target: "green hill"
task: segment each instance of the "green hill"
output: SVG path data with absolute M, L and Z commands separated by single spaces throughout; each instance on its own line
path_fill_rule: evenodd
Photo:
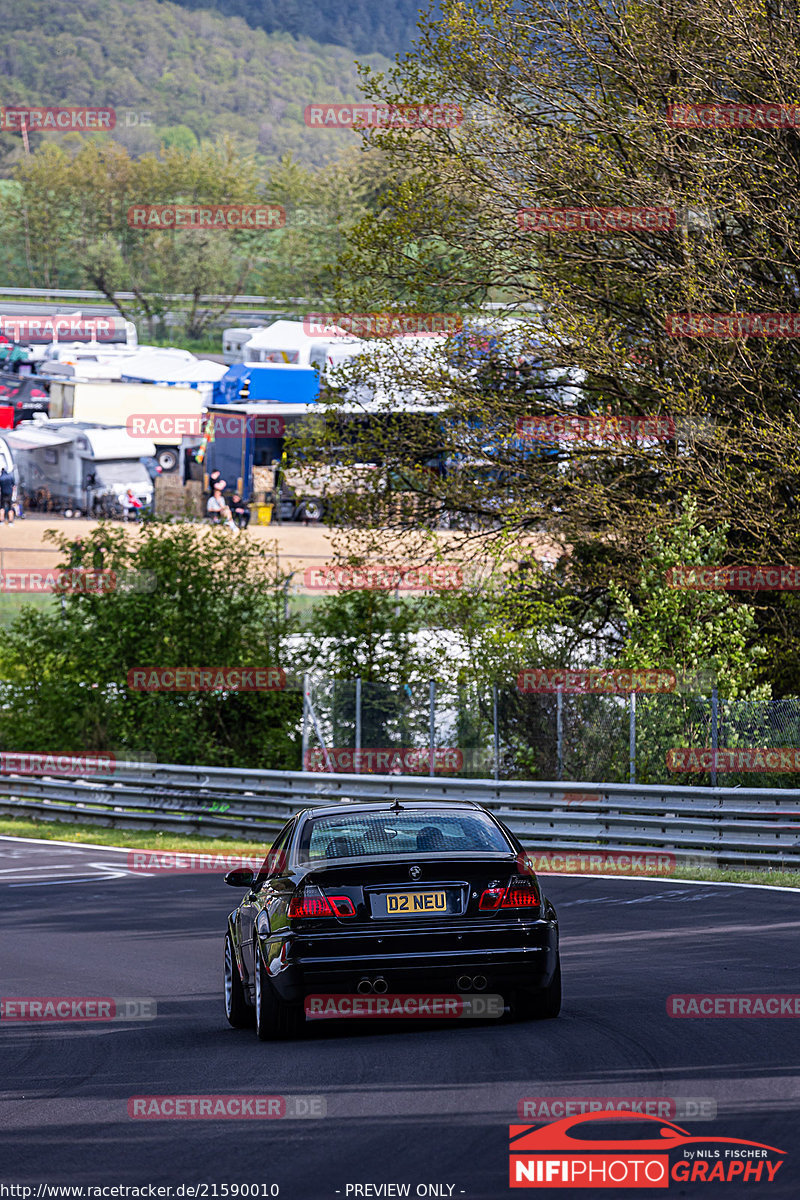
M 212 9 L 225 15 L 243 17 L 250 24 L 270 32 L 289 32 L 297 36 L 312 34 L 318 40 L 348 47 L 360 55 L 378 52 L 392 57 L 396 52 L 408 49 L 417 34 L 418 7 L 417 0 L 392 0 L 392 4 L 379 4 L 372 0 L 332 0 L 324 5 L 315 0 L 177 0 L 186 9 Z
M 343 102 L 361 99 L 352 52 L 341 47 L 249 27 L 241 18 L 191 10 L 162 0 L 90 0 L 53 6 L 48 0 L 0 0 L 0 71 L 3 76 L 2 105 L 112 106 L 118 114 L 114 137 L 136 155 L 157 149 L 162 141 L 189 146 L 196 141 L 232 134 L 242 146 L 273 162 L 289 151 L 305 163 L 329 162 L 359 139 L 348 131 L 312 130 L 304 125 L 304 106 L 319 100 Z M 24 151 L 19 133 L 0 133 L 3 174 Z M 33 147 L 44 137 L 64 138 L 63 134 L 32 134 Z M 376 55 L 360 60 L 381 67 L 387 62 Z

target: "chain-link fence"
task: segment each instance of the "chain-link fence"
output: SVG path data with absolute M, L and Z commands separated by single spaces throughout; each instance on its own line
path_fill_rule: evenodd
M 522 693 L 515 687 L 459 687 L 433 682 L 399 688 L 389 683 L 305 677 L 303 725 L 303 765 L 306 770 L 388 774 L 406 774 L 551 781 L 695 785 L 699 786 L 800 787 L 800 698 L 765 701 L 728 700 L 718 697 L 662 694 L 572 695 Z

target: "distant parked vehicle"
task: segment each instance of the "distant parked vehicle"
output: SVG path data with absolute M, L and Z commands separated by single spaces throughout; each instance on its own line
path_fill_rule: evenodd
M 125 510 L 124 499 L 129 487 L 144 508 L 152 508 L 153 483 L 141 457 L 155 455 L 153 442 L 129 437 L 125 429 L 71 420 L 56 420 L 22 425 L 4 437 L 13 452 L 19 486 L 32 507 L 64 512 L 68 515 L 121 516 Z

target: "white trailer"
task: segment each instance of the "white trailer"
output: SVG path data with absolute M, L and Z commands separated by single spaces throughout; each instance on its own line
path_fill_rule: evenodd
M 149 471 L 140 458 L 155 455 L 155 446 L 152 441 L 129 437 L 125 429 L 69 419 L 22 423 L 14 431 L 4 434 L 4 440 L 13 452 L 18 486 L 28 502 L 35 506 L 76 514 L 116 516 L 124 512 L 126 492 L 129 488 L 144 507 L 151 507 L 153 499 L 153 486 Z
M 178 466 L 181 435 L 169 436 L 170 417 L 192 418 L 200 433 L 203 410 L 212 402 L 213 385 L 201 384 L 197 386 L 114 382 L 82 379 L 53 380 L 50 384 L 50 419 L 73 418 L 88 422 L 127 427 L 133 432 L 144 427 L 155 446 L 153 451 L 139 450 L 140 455 L 152 453 L 164 472 L 174 471 Z M 155 419 L 143 423 L 132 420 L 142 416 Z M 148 431 L 157 430 L 161 422 L 164 433 Z

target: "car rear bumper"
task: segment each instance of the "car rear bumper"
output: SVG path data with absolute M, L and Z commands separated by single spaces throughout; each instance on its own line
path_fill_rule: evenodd
M 556 921 L 542 920 L 513 926 L 449 936 L 443 945 L 443 939 L 422 934 L 417 938 L 404 933 L 366 937 L 362 934 L 313 937 L 294 935 L 264 944 L 273 985 L 283 1000 L 294 1004 L 315 993 L 356 994 L 363 981 L 385 980 L 389 992 L 432 992 L 452 994 L 461 991 L 481 990 L 505 995 L 516 990 L 536 990 L 548 986 L 558 962 L 558 929 Z M 465 976 L 471 980 L 477 976 L 483 982 L 479 989 L 464 985 Z

